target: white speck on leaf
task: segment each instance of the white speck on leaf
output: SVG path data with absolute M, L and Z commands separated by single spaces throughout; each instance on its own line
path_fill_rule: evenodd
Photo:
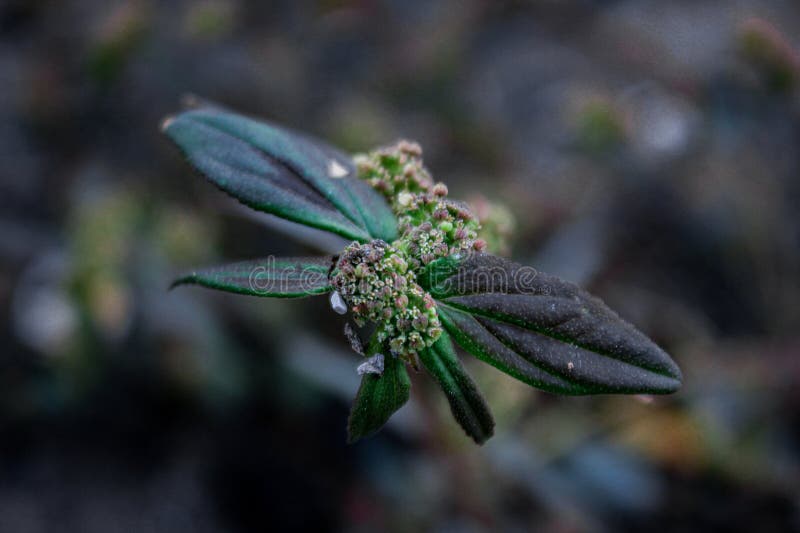
M 338 314 L 342 315 L 346 314 L 348 309 L 346 304 L 344 300 L 341 295 L 337 291 L 331 292 L 330 300 L 330 304 L 332 309 Z
M 329 177 L 335 179 L 342 178 L 348 175 L 348 170 L 341 164 L 337 161 L 333 159 L 329 161 L 327 169 Z
M 371 374 L 382 375 L 384 368 L 384 357 L 382 354 L 378 353 L 366 360 L 357 367 L 357 371 L 358 375 Z

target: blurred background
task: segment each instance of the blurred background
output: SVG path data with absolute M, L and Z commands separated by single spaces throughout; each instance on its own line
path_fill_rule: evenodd
M 800 525 L 800 4 L 786 0 L 678 1 L 522 0 L 200 1 L 5 0 L 0 7 L 0 532 L 348 531 L 798 531 Z M 325 298 L 283 301 L 243 297 L 190 288 L 166 292 L 171 277 L 189 267 L 275 254 L 312 254 L 336 243 L 309 231 L 292 240 L 293 228 L 247 212 L 195 175 L 157 128 L 187 92 L 321 136 L 352 152 L 406 137 L 420 141 L 433 176 L 449 184 L 452 197 L 504 203 L 517 220 L 510 256 L 590 289 L 669 351 L 684 370 L 685 386 L 675 396 L 562 398 L 538 392 L 465 355 L 497 418 L 497 435 L 483 447 L 473 445 L 450 417 L 444 397 L 425 374 L 413 375 L 412 400 L 377 437 L 346 446 L 345 420 L 358 383 L 357 358 L 342 335 L 344 320 L 331 312 Z

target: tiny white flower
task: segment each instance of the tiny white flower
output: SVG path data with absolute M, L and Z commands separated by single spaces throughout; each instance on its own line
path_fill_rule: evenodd
M 398 194 L 397 199 L 398 203 L 402 206 L 405 207 L 409 206 L 413 199 L 413 195 L 405 191 Z

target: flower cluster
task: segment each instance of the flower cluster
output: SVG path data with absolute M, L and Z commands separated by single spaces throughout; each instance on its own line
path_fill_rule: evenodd
M 432 297 L 416 283 L 416 277 L 401 251 L 379 239 L 366 244 L 354 242 L 345 249 L 338 261 L 331 278 L 332 286 L 350 304 L 355 322 L 361 326 L 368 321 L 378 323 L 377 338 L 380 343 L 386 342 L 393 354 L 415 365 L 417 352 L 432 345 L 441 335 L 442 330 Z
M 455 202 L 447 198 L 448 188 L 442 183 L 434 183 L 422 160 L 422 151 L 418 144 L 407 141 L 400 141 L 391 146 L 380 148 L 368 154 L 355 156 L 359 176 L 386 197 L 398 219 L 398 227 L 401 237 L 395 245 L 407 255 L 413 270 L 438 258 L 471 250 L 482 251 L 485 247 L 485 242 L 477 237 L 480 226 L 478 220 L 466 204 Z
M 418 143 L 402 140 L 392 145 L 376 149 L 368 154 L 359 154 L 353 157 L 360 177 L 365 180 L 375 189 L 385 196 L 395 212 L 402 210 L 402 205 L 398 205 L 402 193 L 411 194 L 428 192 L 433 185 L 433 181 L 429 173 L 422 164 L 422 150 Z
M 377 323 L 377 340 L 388 346 L 392 353 L 414 364 L 417 352 L 436 341 L 442 332 L 433 298 L 416 283 L 416 271 L 438 258 L 471 251 L 483 251 L 487 243 L 477 235 L 482 228 L 478 218 L 467 205 L 448 199 L 448 188 L 442 183 L 434 183 L 422 160 L 422 152 L 419 144 L 409 141 L 401 141 L 354 158 L 359 176 L 386 198 L 397 218 L 400 237 L 390 245 L 382 241 L 373 241 L 367 244 L 351 243 L 340 257 L 332 276 L 332 285 L 352 310 L 355 321 L 360 325 L 369 322 Z
M 447 187 L 440 183 L 432 187 L 432 192 L 410 195 L 403 212 L 397 216 L 401 238 L 396 245 L 408 254 L 410 263 L 416 268 L 423 266 L 438 258 L 469 251 L 482 251 L 485 247 L 485 242 L 477 237 L 480 226 L 476 218 L 466 205 L 447 199 Z

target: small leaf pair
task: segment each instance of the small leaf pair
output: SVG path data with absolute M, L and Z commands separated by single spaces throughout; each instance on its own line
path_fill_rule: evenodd
M 439 384 L 446 396 L 454 416 L 466 433 L 477 443 L 481 444 L 493 435 L 494 420 L 487 404 L 471 377 L 466 372 L 456 354 L 449 336 L 445 332 L 433 346 L 420 352 L 420 359 L 424 367 Z M 407 402 L 411 384 L 405 366 L 398 357 L 387 357 L 382 375 L 368 374 L 363 377 L 348 422 L 348 436 L 350 443 L 377 431 L 386 423 L 393 413 Z M 373 345 L 367 355 L 375 354 L 378 346 Z

